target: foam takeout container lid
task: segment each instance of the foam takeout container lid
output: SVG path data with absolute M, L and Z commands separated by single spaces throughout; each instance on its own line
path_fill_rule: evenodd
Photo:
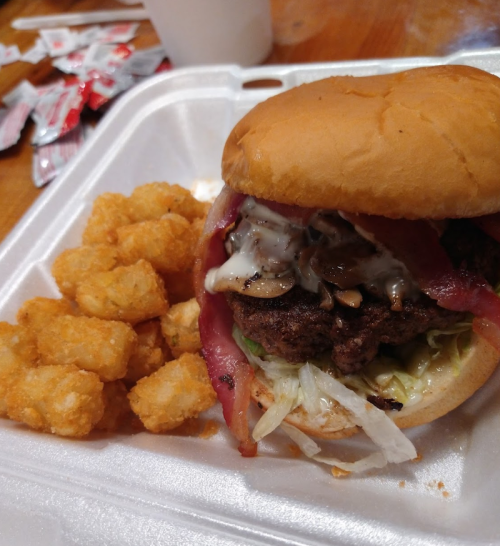
M 500 544 L 500 521 L 496 512 L 500 502 L 500 405 L 498 372 L 481 391 L 458 409 L 434 423 L 406 431 L 423 459 L 346 479 L 334 479 L 327 467 L 291 455 L 288 439 L 279 433 L 261 443 L 259 457 L 248 459 L 241 457 L 223 423 L 218 405 L 207 414 L 222 424 L 218 433 L 209 439 L 171 434 L 96 434 L 79 441 L 37 433 L 7 420 L 0 420 L 0 545 L 61 545 L 218 544 L 367 545 L 397 543 L 408 546 Z M 229 66 L 184 69 L 156 76 L 128 92 L 114 106 L 64 173 L 45 191 L 0 247 L 0 319 L 12 322 L 23 300 L 37 296 L 60 297 L 49 270 L 54 259 L 63 249 L 78 245 L 95 196 L 108 191 L 129 195 L 136 185 L 153 181 L 167 181 L 191 188 L 196 183 L 210 187 L 220 181 L 220 159 L 224 142 L 234 124 L 257 102 L 298 84 L 333 75 L 369 75 L 435 64 L 469 64 L 500 75 L 500 49 L 464 52 L 442 58 L 413 58 L 320 64 L 258 67 L 249 69 Z M 339 454 L 368 449 L 362 434 L 335 444 Z M 279 85 L 272 88 L 248 83 L 271 79 Z

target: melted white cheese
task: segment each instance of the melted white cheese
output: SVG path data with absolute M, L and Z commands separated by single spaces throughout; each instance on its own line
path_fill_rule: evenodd
M 300 285 L 308 291 L 317 292 L 321 278 L 313 271 L 308 262 L 299 266 L 299 254 L 308 245 L 307 228 L 295 224 L 249 197 L 244 202 L 240 212 L 242 219 L 235 230 L 229 236 L 229 242 L 227 246 L 230 256 L 222 266 L 209 270 L 205 280 L 205 288 L 212 293 L 227 287 L 228 282 L 239 287 L 241 291 L 245 291 L 245 282 L 257 275 L 261 278 L 275 278 L 292 272 Z M 365 284 L 388 296 L 391 302 L 398 302 L 405 298 L 414 296 L 418 289 L 403 263 L 395 259 L 387 250 L 377 245 L 377 253 L 363 261 L 364 278 L 368 279 Z M 359 234 L 373 243 L 372 236 L 358 229 Z M 335 242 L 331 250 L 335 253 Z

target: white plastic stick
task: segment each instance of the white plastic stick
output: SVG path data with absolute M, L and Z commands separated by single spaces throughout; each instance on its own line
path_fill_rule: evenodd
M 41 28 L 93 24 L 106 22 L 125 21 L 136 21 L 148 19 L 149 17 L 145 9 L 139 8 L 135 9 L 111 10 L 106 10 L 50 15 L 19 18 L 12 21 L 11 26 L 16 29 L 21 30 L 32 30 Z

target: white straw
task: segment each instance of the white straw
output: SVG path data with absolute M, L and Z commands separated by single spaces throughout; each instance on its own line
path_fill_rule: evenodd
M 41 28 L 93 24 L 106 22 L 125 21 L 135 21 L 144 20 L 149 18 L 148 14 L 145 9 L 139 8 L 135 9 L 109 10 L 92 11 L 76 13 L 60 14 L 19 18 L 12 21 L 11 26 L 16 29 L 21 30 L 32 30 Z

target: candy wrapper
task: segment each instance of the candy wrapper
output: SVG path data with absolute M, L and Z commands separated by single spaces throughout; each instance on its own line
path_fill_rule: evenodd
M 17 143 L 20 137 L 23 128 L 29 115 L 35 106 L 39 98 L 37 91 L 29 82 L 23 81 L 12 91 L 8 95 L 4 96 L 3 101 L 7 108 L 0 109 L 0 150 L 4 150 Z
M 63 86 L 59 85 L 54 86 L 45 91 L 43 95 L 38 102 L 32 114 L 34 120 L 36 125 L 34 135 L 32 139 L 32 144 L 37 145 L 45 145 L 63 136 L 77 126 L 79 122 L 81 112 L 88 99 L 91 86 L 91 81 L 81 81 L 75 78 L 75 80 L 67 81 Z
M 79 124 L 73 129 L 61 138 L 47 145 L 36 147 L 33 154 L 32 173 L 33 181 L 36 187 L 41 187 L 51 181 L 59 175 L 67 165 L 71 158 L 77 154 L 83 144 L 88 131 Z

